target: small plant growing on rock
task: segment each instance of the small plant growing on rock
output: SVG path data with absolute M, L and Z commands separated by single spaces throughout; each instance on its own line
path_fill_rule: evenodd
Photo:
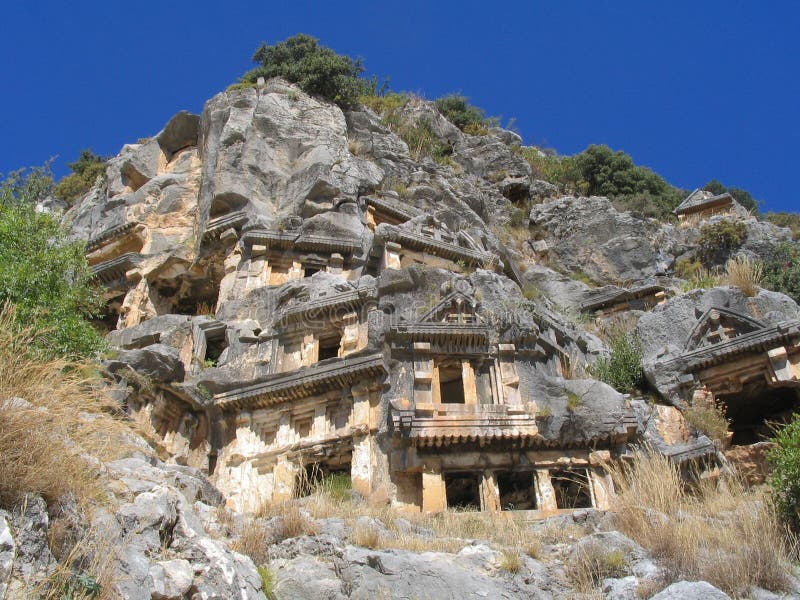
M 569 390 L 566 391 L 567 396 L 567 400 L 566 407 L 567 411 L 572 412 L 576 411 L 580 405 L 582 399 L 577 394 Z
M 772 467 L 772 472 L 768 480 L 777 507 L 786 523 L 796 531 L 800 530 L 800 416 L 795 414 L 792 421 L 785 427 L 777 431 L 772 441 L 778 445 L 768 453 L 768 459 Z
M 607 357 L 600 358 L 586 370 L 593 376 L 610 385 L 621 392 L 628 393 L 642 387 L 644 383 L 644 376 L 642 368 L 642 354 L 640 341 L 631 333 L 620 332 L 613 335 L 609 344 L 611 351 Z
M 261 579 L 262 587 L 262 591 L 268 600 L 275 600 L 276 597 L 274 589 L 275 585 L 275 576 L 268 564 L 263 564 L 257 567 L 257 570 Z
M 620 577 L 625 575 L 627 564 L 624 553 L 618 550 L 609 550 L 598 542 L 592 541 L 579 547 L 567 565 L 568 575 L 580 592 L 588 592 L 600 585 L 603 579 L 611 577 Z
M 800 247 L 787 243 L 783 243 L 776 246 L 770 251 L 763 264 L 763 286 L 769 289 L 783 293 L 793 298 L 796 302 L 800 302 Z
M 700 233 L 698 254 L 701 261 L 706 265 L 711 265 L 721 256 L 726 255 L 740 247 L 747 238 L 747 226 L 742 222 L 725 219 L 702 227 Z
M 506 549 L 502 550 L 498 567 L 502 570 L 513 574 L 519 572 L 523 565 L 522 559 L 519 552 L 515 550 Z
M 750 260 L 748 257 L 738 257 L 727 260 L 725 280 L 728 284 L 738 287 L 746 297 L 751 297 L 757 295 L 760 286 L 763 278 L 763 268 L 761 264 Z

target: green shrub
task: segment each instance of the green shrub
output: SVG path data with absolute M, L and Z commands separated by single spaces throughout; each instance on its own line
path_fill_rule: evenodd
M 390 92 L 384 95 L 365 95 L 360 98 L 361 103 L 370 108 L 378 114 L 383 115 L 396 111 L 404 107 L 408 102 L 410 98 L 407 94 L 397 93 Z
M 644 376 L 642 368 L 642 355 L 640 341 L 629 333 L 617 333 L 611 338 L 609 346 L 611 351 L 609 356 L 598 359 L 593 365 L 589 366 L 587 370 L 591 375 L 624 393 L 628 393 L 642 387 L 644 383 Z
M 467 97 L 457 94 L 451 94 L 435 100 L 434 104 L 441 114 L 457 127 L 461 130 L 474 135 L 485 135 L 488 131 L 484 111 L 478 107 L 469 104 Z
M 90 150 L 86 149 L 81 151 L 79 158 L 74 162 L 67 165 L 73 172 L 59 181 L 54 190 L 54 195 L 70 204 L 80 199 L 97 181 L 99 177 L 105 176 L 105 167 L 106 159 L 95 154 Z
M 583 195 L 596 195 L 609 197 L 618 209 L 635 211 L 644 215 L 664 220 L 673 219 L 672 211 L 683 199 L 682 191 L 670 185 L 662 178 L 648 168 L 635 165 L 631 157 L 620 150 L 615 152 L 605 145 L 590 145 L 586 150 L 573 156 L 557 156 L 546 152 L 544 157 L 538 148 L 521 148 L 520 153 L 531 165 L 533 176 L 564 187 L 569 191 Z
M 763 263 L 762 280 L 761 285 L 766 288 L 783 293 L 791 297 L 796 302 L 800 303 L 800 247 L 787 243 L 782 243 L 774 247 L 768 254 Z
M 698 255 L 701 261 L 708 266 L 728 256 L 731 252 L 739 248 L 747 238 L 747 228 L 743 222 L 725 219 L 712 224 L 703 225 L 700 232 Z
M 800 530 L 800 415 L 794 413 L 792 421 L 788 425 L 777 431 L 772 441 L 778 445 L 768 453 L 768 460 L 772 468 L 768 481 L 777 507 L 783 518 L 794 530 Z
M 756 200 L 748 191 L 738 188 L 725 186 L 716 179 L 711 179 L 703 188 L 703 190 L 713 192 L 716 196 L 728 192 L 740 205 L 749 210 L 754 214 L 758 214 L 758 208 L 760 201 Z
M 318 96 L 333 102 L 344 108 L 349 108 L 357 105 L 360 97 L 370 92 L 370 83 L 361 77 L 364 70 L 361 60 L 338 54 L 331 49 L 319 44 L 317 38 L 304 34 L 298 34 L 271 46 L 264 43 L 257 49 L 251 60 L 259 66 L 244 74 L 241 79 L 241 83 L 255 83 L 260 76 L 266 79 L 274 77 L 282 77 L 288 81 L 297 84 L 305 93 Z
M 37 333 L 35 350 L 49 357 L 58 356 L 72 358 L 87 357 L 102 347 L 101 337 L 87 320 L 100 309 L 101 302 L 98 294 L 91 284 L 92 273 L 85 260 L 83 243 L 69 240 L 57 221 L 47 214 L 35 212 L 35 203 L 53 184 L 47 185 L 48 172 L 46 167 L 25 173 L 21 171 L 13 173 L 0 184 L 0 198 L 4 199 L 0 211 L 0 304 L 9 303 L 16 305 L 17 322 L 31 326 Z

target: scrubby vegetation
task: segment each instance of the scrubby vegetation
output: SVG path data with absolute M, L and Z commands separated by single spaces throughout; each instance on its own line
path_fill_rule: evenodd
M 758 214 L 758 207 L 761 201 L 755 200 L 749 191 L 734 187 L 727 187 L 715 179 L 711 179 L 702 189 L 718 195 L 728 192 L 740 205 L 749 210 L 754 214 Z
M 362 77 L 364 70 L 361 60 L 338 54 L 330 48 L 320 45 L 316 38 L 303 34 L 298 34 L 271 46 L 264 43 L 256 50 L 251 60 L 259 66 L 241 76 L 240 84 L 254 84 L 258 78 L 282 77 L 288 81 L 296 84 L 306 93 L 319 96 L 346 108 L 357 105 L 360 97 L 370 92 L 370 83 Z
M 793 298 L 796 302 L 800 303 L 800 248 L 792 244 L 782 243 L 774 247 L 763 262 L 763 286 L 769 289 L 783 293 Z
M 434 133 L 430 123 L 421 119 L 412 119 L 402 111 L 412 99 L 410 95 L 394 93 L 390 93 L 383 96 L 361 96 L 361 102 L 381 115 L 382 123 L 406 142 L 412 157 L 418 160 L 424 157 L 429 157 L 441 164 L 449 162 L 452 151 L 451 147 L 440 142 Z
M 110 398 L 99 379 L 91 377 L 92 369 L 87 365 L 58 358 L 44 360 L 35 352 L 38 330 L 20 324 L 20 320 L 11 304 L 6 304 L 0 311 L 0 474 L 0 507 L 9 508 L 27 494 L 39 494 L 52 503 L 67 495 L 80 500 L 91 500 L 100 497 L 100 474 L 85 458 L 86 454 L 100 458 L 113 458 L 126 450 L 122 436 L 129 426 L 120 420 L 118 407 Z
M 791 549 L 769 497 L 757 489 L 747 489 L 735 479 L 727 478 L 722 482 L 711 480 L 697 480 L 693 486 L 688 486 L 670 459 L 659 454 L 643 453 L 614 472 L 617 494 L 615 520 L 620 530 L 648 550 L 667 568 L 670 580 L 705 580 L 736 597 L 745 596 L 754 586 L 776 591 L 788 589 L 791 570 Z
M 612 334 L 609 341 L 610 353 L 607 357 L 602 357 L 587 369 L 591 375 L 615 388 L 620 392 L 627 393 L 643 386 L 644 382 L 644 376 L 642 368 L 642 355 L 641 346 L 634 334 L 629 332 L 620 331 Z
M 480 108 L 469 104 L 467 97 L 457 94 L 451 94 L 435 100 L 434 104 L 441 114 L 457 127 L 466 133 L 473 135 L 484 135 L 488 133 L 488 126 L 492 123 L 485 118 L 484 111 Z
M 747 235 L 747 227 L 743 222 L 724 219 L 713 223 L 704 225 L 700 230 L 700 237 L 698 241 L 698 256 L 705 266 L 709 266 L 738 248 L 745 242 Z
M 91 283 L 91 271 L 86 263 L 83 243 L 69 240 L 58 222 L 49 215 L 36 212 L 34 204 L 52 190 L 52 178 L 47 167 L 9 174 L 0 186 L 0 303 L 12 303 L 16 308 L 15 314 L 19 324 L 29 325 L 36 334 L 32 338 L 32 348 L 44 357 L 88 357 L 102 346 L 101 338 L 86 319 L 99 310 L 100 300 Z
M 90 150 L 86 149 L 81 151 L 79 158 L 74 162 L 67 165 L 73 172 L 60 180 L 53 190 L 54 196 L 63 200 L 69 204 L 72 204 L 81 198 L 97 182 L 98 178 L 105 176 L 105 167 L 106 159 L 95 154 Z
M 631 157 L 622 151 L 614 151 L 606 145 L 590 145 L 586 150 L 573 156 L 560 157 L 550 153 L 541 153 L 537 148 L 523 148 L 520 152 L 530 163 L 534 176 L 562 186 L 568 191 L 585 195 L 608 196 L 621 210 L 634 210 L 644 215 L 664 219 L 672 219 L 672 212 L 682 200 L 684 192 L 670 185 L 662 178 L 648 168 L 635 165 Z
M 772 468 L 772 472 L 769 478 L 769 484 L 772 490 L 774 499 L 782 517 L 796 532 L 800 530 L 800 416 L 795 414 L 792 421 L 786 426 L 777 431 L 772 441 L 778 445 L 769 452 L 768 459 Z

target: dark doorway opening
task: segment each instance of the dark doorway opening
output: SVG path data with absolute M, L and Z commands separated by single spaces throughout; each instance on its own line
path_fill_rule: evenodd
M 529 471 L 525 472 L 501 472 L 497 473 L 497 480 L 499 491 L 501 510 L 532 510 L 537 509 L 535 481 L 533 472 Z
M 775 426 L 788 423 L 791 419 L 792 414 L 800 408 L 800 396 L 795 388 L 770 388 L 764 380 L 747 383 L 739 393 L 720 395 L 716 399 L 724 405 L 727 418 L 730 422 L 729 429 L 733 434 L 732 445 L 747 445 L 763 441 L 773 436 Z
M 315 274 L 321 271 L 323 268 L 319 266 L 313 265 L 304 264 L 303 267 L 304 277 L 310 277 Z
M 305 497 L 317 492 L 324 492 L 340 500 L 348 496 L 351 488 L 351 464 L 348 457 L 347 461 L 321 462 L 315 462 L 309 463 L 298 473 L 295 488 L 295 497 Z
M 551 482 L 555 492 L 557 508 L 561 509 L 592 508 L 592 503 L 589 485 L 588 476 L 586 469 L 563 469 L 561 470 L 555 470 L 550 472 Z
M 333 335 L 328 335 L 319 339 L 318 360 L 319 361 L 338 357 L 339 355 L 341 340 L 341 334 L 337 333 Z
M 439 367 L 440 391 L 441 403 L 460 404 L 465 404 L 465 397 L 461 366 L 457 366 Z
M 480 510 L 479 478 L 477 473 L 448 473 L 444 474 L 446 497 L 448 508 L 458 508 L 465 509 Z

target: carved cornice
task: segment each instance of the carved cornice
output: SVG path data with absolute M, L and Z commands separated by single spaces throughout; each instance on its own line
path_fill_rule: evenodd
M 288 401 L 313 396 L 332 389 L 342 389 L 368 378 L 385 376 L 386 370 L 382 353 L 372 355 L 334 359 L 288 372 L 275 374 L 260 383 L 221 393 L 214 396 L 214 405 L 225 411 L 258 408 Z
M 361 242 L 357 240 L 324 236 L 302 234 L 298 232 L 282 232 L 266 230 L 250 230 L 243 235 L 242 240 L 245 245 L 261 244 L 271 248 L 278 248 L 283 249 L 292 248 L 302 251 L 314 251 L 328 253 L 340 253 L 344 255 L 349 255 L 361 249 Z
M 117 282 L 119 280 L 124 280 L 127 272 L 138 264 L 143 258 L 141 254 L 137 253 L 126 253 L 118 257 L 98 264 L 92 267 L 93 277 L 106 285 Z
M 427 236 L 392 225 L 382 224 L 376 231 L 376 235 L 384 242 L 396 242 L 407 248 L 423 251 L 451 260 L 464 260 L 467 264 L 479 266 L 497 259 L 494 254 L 464 247 Z
M 203 240 L 218 239 L 221 233 L 230 228 L 238 229 L 247 222 L 248 218 L 245 212 L 241 211 L 230 213 L 210 220 L 207 225 L 203 236 Z
M 373 286 L 366 286 L 341 293 L 298 304 L 285 308 L 275 321 L 276 325 L 286 325 L 293 322 L 308 320 L 320 315 L 326 315 L 342 309 L 355 310 L 367 302 L 377 300 L 377 289 Z
M 136 222 L 130 222 L 108 229 L 87 241 L 86 245 L 86 252 L 90 252 L 119 237 L 123 236 L 134 229 L 139 224 Z

